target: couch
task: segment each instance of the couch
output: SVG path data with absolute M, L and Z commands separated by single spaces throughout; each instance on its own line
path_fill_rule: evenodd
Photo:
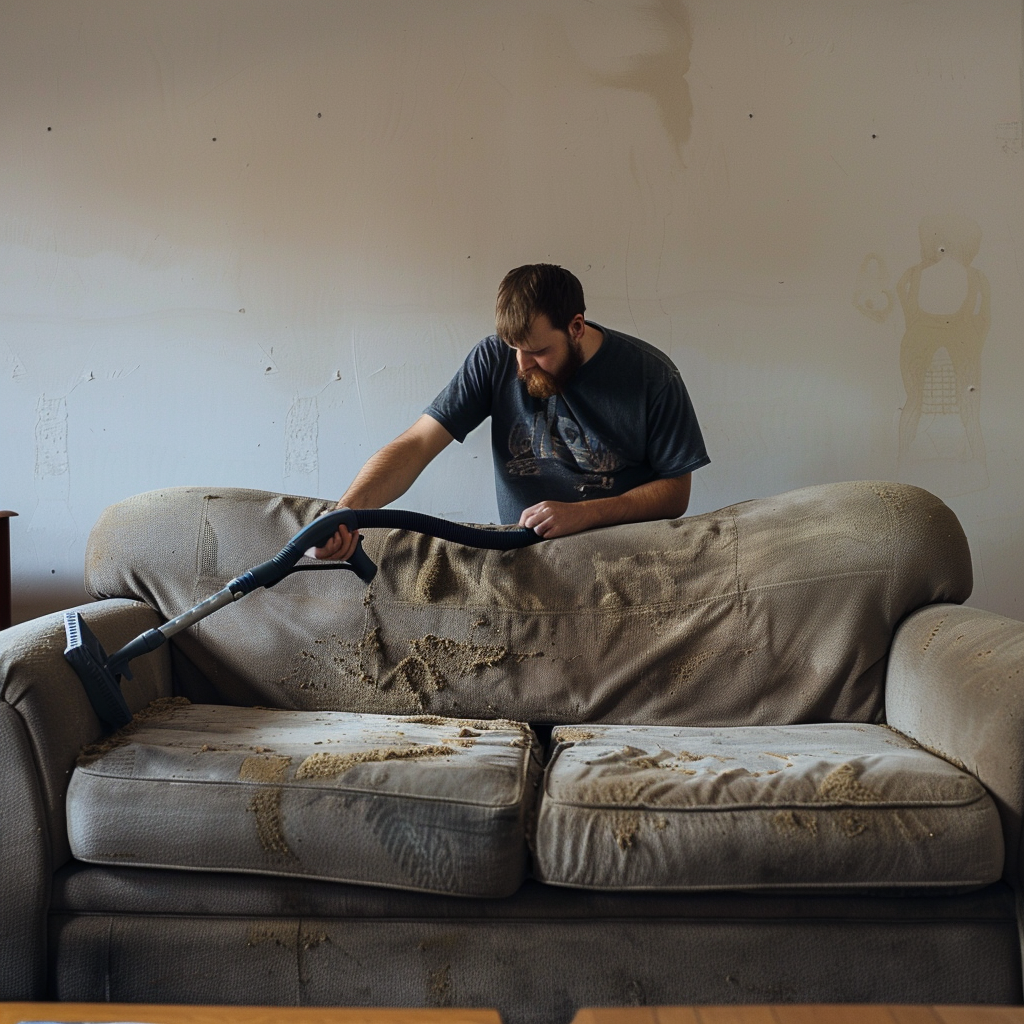
M 1024 624 L 962 605 L 971 592 L 971 555 L 952 511 L 926 490 L 880 481 L 813 486 L 680 520 L 614 527 L 509 552 L 481 551 L 401 531 L 366 531 L 366 551 L 381 569 L 369 588 L 345 570 L 300 573 L 221 610 L 134 663 L 121 688 L 136 718 L 120 732 L 106 736 L 64 654 L 63 616 L 52 614 L 0 632 L 0 998 L 299 1005 L 497 1006 L 508 1024 L 568 1022 L 580 1005 L 785 1002 L 1021 1003 L 1021 828 L 1024 797 Z M 109 652 L 192 605 L 280 547 L 330 502 L 246 489 L 165 488 L 107 508 L 89 537 L 84 579 L 95 600 L 79 610 Z

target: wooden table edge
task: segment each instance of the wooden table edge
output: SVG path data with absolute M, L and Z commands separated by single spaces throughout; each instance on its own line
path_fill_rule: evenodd
M 0 1024 L 14 1024 L 22 1020 L 108 1023 L 118 1021 L 141 1022 L 151 1024 L 280 1024 L 502 1024 L 499 1013 L 495 1009 L 473 1008 L 332 1007 L 191 1005 L 120 1003 L 30 1002 L 0 1002 Z

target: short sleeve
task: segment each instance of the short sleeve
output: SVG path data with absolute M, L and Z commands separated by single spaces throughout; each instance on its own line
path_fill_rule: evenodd
M 502 344 L 497 338 L 487 338 L 474 346 L 459 369 L 448 384 L 424 411 L 442 425 L 461 444 L 467 435 L 491 414 L 496 367 L 497 352 L 493 343 Z
M 682 476 L 706 465 L 710 462 L 696 415 L 680 374 L 676 371 L 670 375 L 665 383 L 653 396 L 648 408 L 647 433 L 647 447 L 648 461 L 660 478 L 672 478 Z

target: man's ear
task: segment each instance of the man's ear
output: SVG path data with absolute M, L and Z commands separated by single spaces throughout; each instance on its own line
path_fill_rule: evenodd
M 575 341 L 579 341 L 585 332 L 586 326 L 584 314 L 580 313 L 575 315 L 569 323 L 567 327 L 568 332 Z

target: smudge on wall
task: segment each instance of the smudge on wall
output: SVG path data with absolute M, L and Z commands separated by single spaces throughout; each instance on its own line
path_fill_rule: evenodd
M 62 397 L 54 399 L 42 396 L 38 399 L 35 438 L 35 474 L 37 478 L 60 476 L 69 472 L 68 445 L 68 416 L 66 399 Z
M 656 51 L 632 55 L 625 69 L 616 73 L 595 75 L 596 80 L 604 85 L 646 93 L 653 100 L 661 123 L 681 159 L 684 145 L 690 140 L 693 108 L 689 86 L 685 76 L 689 70 L 693 37 L 689 14 L 682 0 L 661 0 L 648 8 L 645 13 L 665 35 L 663 45 Z
M 310 398 L 296 398 L 290 408 L 286 419 L 285 432 L 285 455 L 284 474 L 285 478 L 302 477 L 316 477 L 319 469 L 318 446 L 318 429 L 319 413 L 316 397 Z
M 894 294 L 889 285 L 887 268 L 884 259 L 876 253 L 871 253 L 864 258 L 859 269 L 853 302 L 855 307 L 865 315 L 879 323 L 884 323 L 888 318 L 895 304 Z

